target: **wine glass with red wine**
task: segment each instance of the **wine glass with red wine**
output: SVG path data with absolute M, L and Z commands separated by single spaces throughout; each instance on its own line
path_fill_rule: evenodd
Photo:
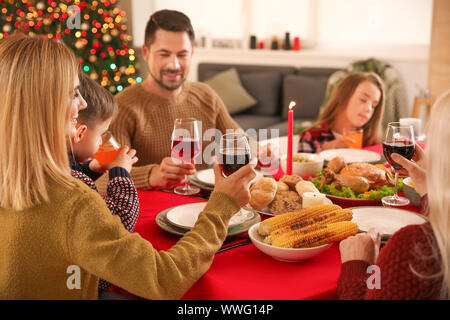
M 198 122 L 196 119 L 190 118 L 180 118 L 175 120 L 172 135 L 172 147 L 171 156 L 174 162 L 185 162 L 193 163 L 194 158 L 201 152 L 201 145 Z M 188 177 L 186 174 L 184 186 L 179 186 L 174 189 L 174 193 L 185 195 L 191 195 L 199 193 L 200 189 L 197 187 L 190 185 L 188 181 Z
M 382 200 L 383 205 L 390 206 L 403 206 L 409 204 L 409 200 L 403 197 L 399 197 L 397 193 L 397 188 L 399 171 L 402 167 L 401 165 L 392 160 L 391 156 L 393 153 L 397 153 L 409 160 L 412 158 L 415 150 L 415 142 L 413 126 L 411 125 L 400 124 L 399 122 L 392 122 L 388 124 L 383 142 L 383 152 L 385 157 L 389 163 L 395 170 L 394 195 L 392 196 L 383 197 Z
M 232 133 L 230 134 L 226 134 L 221 137 L 218 158 L 219 162 L 222 172 L 225 176 L 229 176 L 233 173 L 249 163 L 252 157 L 249 143 L 248 139 L 246 135 L 242 133 Z

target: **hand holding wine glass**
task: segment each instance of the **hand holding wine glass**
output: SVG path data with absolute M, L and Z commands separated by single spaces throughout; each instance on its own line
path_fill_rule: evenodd
M 185 181 L 186 175 L 191 175 L 195 174 L 195 166 L 190 163 L 183 163 L 179 164 L 175 163 L 172 157 L 165 157 L 158 166 L 155 166 L 152 170 L 149 179 L 149 185 L 153 188 L 171 188 L 176 185 L 180 184 Z
M 230 133 L 222 136 L 220 141 L 219 152 L 218 158 L 221 170 L 226 177 L 230 175 L 244 166 L 250 163 L 252 159 L 252 155 L 250 145 L 248 139 L 245 134 L 241 133 Z
M 419 145 L 421 144 L 416 143 L 414 153 L 410 162 L 414 162 L 415 165 L 425 170 L 425 153 L 424 149 Z M 397 161 L 397 159 L 394 159 L 398 157 L 398 156 L 393 154 L 392 156 L 394 160 L 395 161 L 401 164 L 404 168 L 400 169 L 399 174 L 402 176 L 410 176 L 410 172 L 407 169 L 403 163 L 400 163 L 401 160 Z M 405 159 L 400 156 L 404 161 L 409 161 Z
M 254 169 L 254 164 L 249 164 L 244 166 L 226 178 L 223 175 L 219 164 L 215 162 L 214 165 L 215 183 L 214 192 L 221 192 L 225 193 L 236 200 L 241 207 L 245 205 L 250 201 L 250 197 L 249 186 L 251 181 L 256 177 L 256 173 Z
M 383 152 L 385 157 L 389 163 L 395 170 L 394 195 L 392 196 L 383 197 L 382 200 L 383 205 L 390 206 L 403 206 L 409 204 L 409 200 L 403 197 L 399 197 L 397 193 L 398 187 L 398 178 L 400 169 L 402 169 L 402 165 L 392 159 L 391 155 L 396 152 L 409 160 L 412 158 L 415 150 L 415 144 L 413 128 L 411 125 L 402 125 L 398 122 L 392 122 L 388 124 L 383 142 Z
M 172 145 L 171 158 L 175 164 L 193 163 L 194 157 L 201 152 L 201 146 L 200 135 L 198 127 L 198 120 L 191 118 L 180 118 L 175 120 L 172 136 Z M 200 192 L 200 188 L 189 185 L 187 174 L 185 177 L 185 186 L 176 187 L 174 190 L 175 193 L 186 195 L 191 195 Z
M 422 197 L 427 193 L 426 172 L 419 161 L 409 161 L 398 154 L 392 154 L 392 159 L 404 167 L 399 171 L 406 175 L 410 176 L 414 184 L 414 188 L 418 194 Z M 416 152 L 419 147 L 420 146 L 416 145 Z M 414 156 L 413 159 L 414 160 Z

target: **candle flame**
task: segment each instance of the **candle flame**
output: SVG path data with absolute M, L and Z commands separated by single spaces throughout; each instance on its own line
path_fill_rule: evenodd
M 289 110 L 291 110 L 296 106 L 296 102 L 295 101 L 291 101 L 289 105 Z

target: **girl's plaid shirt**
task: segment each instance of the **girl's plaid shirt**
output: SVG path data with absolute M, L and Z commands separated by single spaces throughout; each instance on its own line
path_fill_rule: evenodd
M 328 124 L 324 124 L 319 127 L 314 127 L 302 132 L 300 136 L 298 148 L 298 152 L 307 153 L 317 153 L 322 151 L 322 145 L 326 142 L 336 139 L 332 131 L 328 128 Z

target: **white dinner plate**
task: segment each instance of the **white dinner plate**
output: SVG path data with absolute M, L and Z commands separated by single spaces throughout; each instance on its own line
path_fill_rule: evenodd
M 352 207 L 353 217 L 352 222 L 357 223 L 360 231 L 366 232 L 371 228 L 376 228 L 377 231 L 381 233 L 383 237 L 390 237 L 397 231 L 402 228 L 409 225 L 416 225 L 425 223 L 427 221 L 426 217 L 420 214 L 402 209 L 386 207 L 373 206 L 366 206 L 362 207 Z
M 343 148 L 341 149 L 331 149 L 323 151 L 319 153 L 325 160 L 327 162 L 338 156 L 343 157 L 346 163 L 363 162 L 375 163 L 380 161 L 383 157 L 381 155 L 375 152 L 367 150 L 357 149 Z
M 195 224 L 201 211 L 205 208 L 207 202 L 200 202 L 177 206 L 171 209 L 167 213 L 167 220 L 174 225 L 186 229 L 191 229 Z M 228 227 L 232 227 L 242 223 L 253 218 L 255 214 L 252 210 L 247 210 L 243 208 L 233 216 L 230 220 Z
M 206 183 L 200 182 L 198 179 L 197 180 L 195 175 L 191 175 L 193 176 L 189 176 L 189 180 L 191 184 L 196 186 L 206 191 L 212 192 L 214 189 L 214 185 L 204 184 Z
M 155 221 L 158 226 L 163 230 L 167 232 L 175 235 L 182 236 L 191 230 L 189 229 L 181 228 L 174 225 L 167 220 L 167 212 L 171 210 L 170 208 L 160 212 L 156 217 Z M 228 227 L 227 236 L 233 236 L 247 232 L 250 227 L 255 224 L 261 221 L 261 215 L 255 214 L 253 218 L 244 222 L 244 223 L 232 227 Z
M 202 183 L 209 186 L 214 186 L 215 182 L 215 180 L 214 169 L 210 169 L 202 170 L 197 172 L 195 176 L 196 179 Z M 260 171 L 256 171 L 256 177 L 252 182 L 252 183 L 258 180 L 264 176 Z

